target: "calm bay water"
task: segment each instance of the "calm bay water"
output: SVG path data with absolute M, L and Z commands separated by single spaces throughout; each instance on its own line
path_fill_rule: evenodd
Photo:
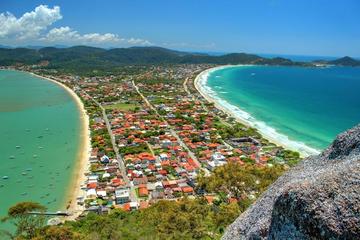
M 74 168 L 74 164 L 78 153 L 80 140 L 79 132 L 81 128 L 80 115 L 75 102 L 66 90 L 50 81 L 44 80 L 23 72 L 3 70 L 0 73 L 0 191 L 0 216 L 4 215 L 9 207 L 20 201 L 37 201 L 52 210 L 64 210 L 68 186 L 69 186 Z M 0 223 L 0 228 L 9 227 Z M 2 179 L 5 175 L 9 179 Z
M 280 134 L 288 136 L 289 140 L 304 143 L 308 146 L 319 150 L 324 149 L 333 140 L 336 135 L 360 122 L 360 68 L 342 67 L 314 68 L 268 66 L 240 66 L 217 70 L 210 73 L 206 84 L 217 98 L 225 100 L 227 104 L 235 106 L 248 113 L 257 121 L 264 123 L 265 128 L 273 129 Z

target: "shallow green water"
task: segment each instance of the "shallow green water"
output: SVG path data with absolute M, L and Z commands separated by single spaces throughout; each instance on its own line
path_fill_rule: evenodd
M 67 192 L 71 179 L 77 154 L 79 149 L 81 124 L 80 119 L 80 114 L 75 102 L 66 90 L 52 82 L 44 80 L 23 72 L 3 70 L 0 73 L 0 184 L 0 216 L 4 215 L 10 206 L 21 201 L 37 201 L 52 210 L 64 210 Z M 8 228 L 8 225 L 0 224 L 0 228 Z M 3 176 L 8 176 L 8 179 L 3 179 Z

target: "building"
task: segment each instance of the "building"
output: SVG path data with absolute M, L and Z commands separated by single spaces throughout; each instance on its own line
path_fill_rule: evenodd
M 226 161 L 210 161 L 206 162 L 206 168 L 210 170 L 211 171 L 213 171 L 215 168 L 223 165 L 226 164 Z
M 116 203 L 119 204 L 123 204 L 129 202 L 130 202 L 130 189 L 126 187 L 127 188 L 123 188 L 117 189 L 115 191 L 115 195 Z

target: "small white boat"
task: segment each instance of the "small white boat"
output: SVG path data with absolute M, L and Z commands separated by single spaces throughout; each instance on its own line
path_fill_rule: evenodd
M 10 177 L 6 176 L 3 176 L 2 179 L 8 179 Z
M 21 146 L 17 145 L 16 147 L 17 149 L 21 148 Z

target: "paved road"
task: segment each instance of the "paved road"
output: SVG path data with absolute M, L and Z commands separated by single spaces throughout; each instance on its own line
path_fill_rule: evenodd
M 191 95 L 190 91 L 188 90 L 187 83 L 189 79 L 189 77 L 185 78 L 185 79 L 183 83 L 183 87 L 185 91 L 188 95 Z M 193 95 L 192 98 L 194 98 Z
M 119 153 L 119 150 L 116 143 L 115 138 L 112 132 L 111 125 L 106 114 L 105 108 L 97 101 L 88 94 L 85 91 L 85 93 L 93 102 L 97 104 L 100 109 L 101 109 L 104 120 L 106 124 L 107 129 L 110 136 L 110 137 L 114 152 L 115 152 L 117 161 L 118 161 L 119 168 L 124 179 L 127 185 L 128 186 L 129 186 L 131 190 L 130 197 L 131 201 L 135 202 L 139 202 L 139 200 L 137 197 L 136 192 L 134 187 L 127 176 L 126 168 L 122 157 Z
M 157 110 L 140 91 L 138 87 L 136 85 L 134 81 L 132 81 L 132 83 L 134 87 L 137 92 L 142 98 L 148 106 L 151 109 L 158 115 L 160 119 L 166 123 L 169 127 L 170 133 L 176 138 L 179 143 L 181 147 L 187 151 L 189 155 L 194 161 L 205 173 L 209 173 L 210 172 L 206 169 L 201 167 L 201 165 L 194 153 L 190 150 L 187 146 L 178 135 L 171 125 L 167 122 L 165 118 L 159 114 Z

